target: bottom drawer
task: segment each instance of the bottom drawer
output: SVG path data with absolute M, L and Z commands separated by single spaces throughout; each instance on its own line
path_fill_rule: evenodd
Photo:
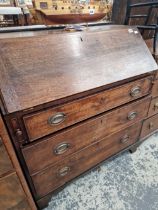
M 142 126 L 141 136 L 139 137 L 144 138 L 151 134 L 158 129 L 158 114 L 155 115 L 147 119 L 143 122 L 143 128 Z
M 51 167 L 49 167 L 46 169 L 38 173 L 33 175 L 32 177 L 38 198 L 43 196 L 63 185 L 68 181 L 75 177 L 109 157 L 115 154 L 130 145 L 136 142 L 136 141 L 139 137 L 141 126 L 142 123 L 138 123 L 131 126 L 129 127 L 101 140 L 81 150 L 59 162 L 55 166 Z
M 23 188 L 22 188 L 19 180 L 15 172 L 11 174 L 6 176 L 2 178 L 0 178 L 0 209 L 3 210 L 8 210 L 6 209 L 15 210 L 31 210 L 27 201 L 27 199 L 24 193 Z

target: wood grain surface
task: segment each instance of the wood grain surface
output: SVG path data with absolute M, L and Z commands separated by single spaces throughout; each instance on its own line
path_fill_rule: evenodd
M 150 116 L 154 115 L 158 113 L 158 97 L 157 97 L 153 99 L 152 99 L 149 110 L 148 115 L 149 116 Z
M 5 173 L 12 172 L 14 170 L 13 167 L 12 163 L 10 159 L 10 157 L 9 157 L 3 142 L 2 139 L 1 135 L 0 137 L 0 177 L 2 177 Z
M 154 83 L 152 90 L 152 95 L 153 97 L 157 97 L 158 95 L 158 80 L 155 80 Z
M 9 136 L 5 126 L 2 118 L 0 114 L 0 136 L 2 140 L 3 144 L 3 150 L 5 147 L 5 155 L 8 154 L 7 159 L 4 156 L 4 153 L 0 154 L 0 163 L 4 164 L 0 166 L 1 174 L 3 173 L 3 176 L 0 177 L 0 210 L 35 210 L 37 209 L 32 196 L 29 188 L 24 176 L 23 172 L 16 155 Z M 2 170 L 3 168 L 5 173 L 8 169 L 9 170 L 7 174 L 4 174 Z M 3 161 L 1 158 L 5 158 Z M 9 159 L 10 161 L 8 165 L 8 163 Z M 3 165 L 6 164 L 6 166 Z M 12 168 L 11 166 L 12 163 Z
M 152 77 L 149 76 L 145 78 L 134 81 L 115 88 L 92 95 L 88 97 L 85 97 L 79 100 L 76 100 L 70 103 L 63 104 L 63 105 L 52 108 L 46 109 L 45 111 L 41 111 L 36 113 L 30 114 L 23 117 L 26 128 L 30 141 L 32 141 L 36 139 L 44 136 L 71 125 L 91 117 L 111 109 L 144 96 L 150 93 L 152 81 Z M 64 114 L 64 119 L 61 123 L 53 124 L 49 124 L 49 119 L 59 114 L 60 113 Z M 137 91 L 138 88 L 138 93 Z M 136 90 L 136 95 L 135 93 Z
M 110 112 L 103 114 L 99 116 L 86 121 L 68 130 L 49 138 L 47 138 L 38 143 L 29 146 L 23 149 L 23 152 L 26 162 L 31 174 L 35 173 L 37 171 L 41 170 L 50 165 L 52 165 L 69 155 L 93 143 L 94 142 L 122 129 L 129 126 L 134 123 L 143 119 L 147 116 L 150 100 L 150 96 L 146 98 L 138 101 L 114 110 Z M 64 152 L 62 155 L 55 155 L 53 151 L 54 151 L 57 146 L 62 143 L 69 143 L 70 147 L 65 154 Z M 135 118 L 131 120 L 128 119 L 128 116 L 135 111 L 137 114 Z
M 151 134 L 156 131 L 158 130 L 158 114 L 155 115 L 147 119 L 143 122 L 143 125 L 140 138 L 144 138 L 150 134 Z
M 123 149 L 136 142 L 140 132 L 141 124 L 142 123 L 140 123 L 121 131 L 109 137 L 106 137 L 99 141 L 78 152 L 73 155 L 66 158 L 53 167 L 50 167 L 37 174 L 32 177 L 38 197 L 43 196 L 47 194 L 53 190 L 64 184 L 69 180 L 82 173 L 98 163 L 109 157 L 114 154 L 115 154 Z M 126 138 L 127 135 L 129 137 L 128 141 L 123 143 L 123 139 Z M 66 170 L 67 167 L 67 172 L 63 173 L 64 169 Z
M 29 210 L 31 209 L 28 203 L 27 198 L 23 191 L 23 189 L 17 176 L 15 172 L 13 173 L 8 175 L 0 179 L 0 209 L 3 210 L 8 210 L 12 209 L 21 210 Z
M 109 29 L 107 31 L 105 26 L 103 30 L 85 30 L 81 32 L 67 33 L 55 33 L 38 36 L 7 39 L 1 39 L 0 44 L 0 84 L 2 99 L 6 112 L 10 113 L 30 108 L 73 95 L 123 80 L 139 75 L 147 73 L 157 69 L 157 66 L 142 38 L 139 33 L 135 33 L 136 29 L 131 33 L 128 27 L 120 27 L 120 28 L 113 26 L 115 30 Z

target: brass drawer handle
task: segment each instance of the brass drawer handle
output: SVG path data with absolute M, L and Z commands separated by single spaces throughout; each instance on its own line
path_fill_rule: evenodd
M 157 110 L 158 108 L 158 103 L 157 101 L 154 105 L 154 110 Z
M 58 113 L 54 115 L 50 117 L 49 116 L 48 123 L 51 125 L 56 125 L 61 123 L 65 120 L 66 116 L 64 113 Z
M 149 124 L 149 128 L 150 130 L 154 129 L 154 125 L 153 122 L 150 122 Z
M 131 89 L 130 95 L 133 97 L 138 97 L 141 93 L 141 88 L 138 86 L 134 87 Z
M 59 170 L 59 176 L 62 177 L 66 176 L 70 170 L 70 167 L 66 166 L 67 167 L 63 167 L 63 168 Z
M 128 120 L 132 120 L 136 118 L 138 114 L 136 113 L 138 112 L 132 112 L 128 114 Z
M 54 149 L 54 153 L 57 155 L 60 155 L 64 153 L 69 149 L 70 145 L 71 144 L 66 143 L 62 143 L 60 144 Z
M 129 143 L 130 137 L 127 135 L 125 135 L 121 140 L 122 145 L 123 144 L 125 144 Z

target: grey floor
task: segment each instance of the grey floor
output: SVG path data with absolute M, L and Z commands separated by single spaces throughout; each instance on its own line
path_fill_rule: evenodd
M 128 151 L 121 154 L 116 157 L 109 160 L 103 163 L 98 169 L 92 170 L 87 174 L 71 182 L 71 183 L 55 196 L 52 199 L 48 207 L 44 210 L 158 210 L 158 134 L 155 134 L 144 142 L 138 149 L 134 154 L 130 154 Z

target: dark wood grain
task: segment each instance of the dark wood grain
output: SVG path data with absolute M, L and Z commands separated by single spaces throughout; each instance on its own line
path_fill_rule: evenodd
M 130 104 L 121 108 L 99 116 L 93 119 L 87 121 L 73 128 L 47 139 L 43 140 L 39 143 L 26 147 L 27 148 L 22 150 L 27 164 L 31 174 L 36 171 L 38 171 L 50 165 L 54 164 L 67 156 L 92 143 L 111 134 L 128 126 L 146 117 L 147 115 L 149 105 L 150 101 L 150 97 L 146 98 Z M 67 152 L 60 155 L 55 155 L 53 152 L 58 145 L 65 142 L 71 145 Z M 128 120 L 128 115 L 133 112 L 137 112 L 137 116 L 132 120 Z
M 5 36 L 0 35 L 0 105 L 7 129 L 7 131 L 1 118 L 0 121 L 0 133 L 3 137 L 4 142 L 10 158 L 13 164 L 18 178 L 24 191 L 24 199 L 17 205 L 12 206 L 12 209 L 23 209 L 28 203 L 33 210 L 36 209 L 30 191 L 38 204 L 42 206 L 50 196 L 44 197 L 69 181 L 104 160 L 136 144 L 141 131 L 142 123 L 148 116 L 149 107 L 152 99 L 151 93 L 153 81 L 156 74 L 157 65 L 142 38 L 135 27 L 118 26 L 88 27 L 84 31 L 71 33 L 59 30 L 39 32 L 14 34 L 14 38 L 9 35 Z M 50 123 L 50 117 L 57 113 L 62 113 L 66 116 L 65 120 L 61 124 L 54 127 L 48 124 L 48 117 Z M 65 153 L 58 154 L 53 151 L 58 151 L 62 143 L 68 143 L 68 148 Z M 141 87 L 141 92 L 135 97 L 131 97 L 131 89 L 137 86 Z M 15 154 L 7 132 L 8 130 L 17 153 Z M 157 80 L 153 87 L 157 96 Z M 16 154 L 21 162 L 22 170 L 16 156 Z M 154 117 L 154 122 L 157 122 L 158 117 Z M 59 172 L 62 173 L 63 177 L 59 177 Z M 25 178 L 29 184 L 30 189 L 28 188 Z M 64 166 L 68 170 L 66 175 Z M 152 131 L 156 131 L 154 127 Z M 145 131 L 145 135 L 149 133 Z
M 54 194 L 54 192 L 51 192 L 51 193 L 45 196 L 38 200 L 37 199 L 37 204 L 39 208 L 39 209 L 43 209 L 48 206 L 49 202 L 50 202 L 52 197 Z
M 46 194 L 67 182 L 69 180 L 81 173 L 87 170 L 93 166 L 126 147 L 135 142 L 136 142 L 140 132 L 141 124 L 135 124 L 133 127 L 119 132 L 113 135 L 108 138 L 107 137 L 105 138 L 101 141 L 97 142 L 90 146 L 85 149 L 81 150 L 80 152 L 76 153 L 70 157 L 66 158 L 55 166 L 47 169 L 37 174 L 32 177 L 38 197 L 39 196 L 47 195 Z M 66 175 L 61 177 L 60 172 L 64 167 L 69 167 L 70 169 Z M 129 141 L 126 143 L 121 143 L 122 139 L 127 135 L 129 136 Z
M 5 210 L 35 210 L 37 209 L 31 194 L 30 190 L 26 181 L 21 167 L 16 155 L 9 136 L 5 126 L 2 118 L 0 114 L 0 136 L 3 143 L 3 148 L 1 149 L 4 149 L 4 145 L 5 145 L 5 156 L 6 154 L 7 152 L 7 160 L 4 155 L 4 150 L 0 150 L 1 154 L 0 155 L 0 173 L 1 171 L 0 178 L 0 209 Z
M 95 94 L 66 104 L 42 111 L 37 113 L 24 116 L 24 121 L 26 128 L 30 141 L 32 141 L 36 139 L 44 136 L 71 125 L 103 112 L 109 110 L 118 106 L 134 100 L 143 96 L 149 94 L 151 87 L 152 77 L 149 77 L 142 79 L 126 84 L 122 86 Z M 50 117 L 54 116 L 59 113 L 63 113 L 65 116 L 65 120 L 59 124 L 50 125 L 48 121 Z M 132 92 L 136 88 L 140 88 L 140 93 L 133 95 Z
M 120 24 L 120 25 L 124 24 L 126 15 L 127 2 L 130 2 L 132 4 L 139 3 L 156 2 L 158 1 L 156 0 L 118 0 L 114 0 L 113 9 L 112 17 L 112 21 L 116 24 Z M 133 8 L 131 12 L 131 16 L 133 14 L 147 14 L 149 7 L 142 7 L 140 8 Z M 132 20 L 131 24 L 135 25 L 139 25 L 143 24 L 144 26 L 144 22 L 145 22 L 143 18 L 135 18 L 135 20 Z M 152 17 L 149 21 L 149 24 L 157 23 L 155 21 L 154 23 Z
M 114 0 L 112 14 L 112 22 L 114 22 L 114 24 L 118 24 L 123 25 L 125 21 L 126 13 L 127 1 L 129 0 L 121 0 L 117 1 L 119 0 Z
M 128 27 L 117 28 L 114 30 L 105 30 L 106 26 L 103 30 L 86 30 L 82 32 L 50 34 L 39 36 L 10 39 L 1 39 L 0 46 L 0 85 L 3 101 L 6 111 L 10 113 L 34 107 L 38 105 L 43 104 L 83 92 L 123 80 L 158 69 L 147 47 L 143 41 L 139 33 L 137 34 L 128 32 Z
M 156 115 L 155 115 L 151 117 L 150 118 L 145 120 L 143 124 L 143 129 L 142 127 L 141 136 L 139 137 L 144 138 L 150 134 L 151 134 L 156 131 L 157 131 L 158 127 L 158 114 Z
M 1 177 L 6 173 L 13 171 L 13 166 L 7 152 L 2 140 L 2 138 L 0 135 L 0 177 Z
M 158 95 L 158 80 L 155 80 L 154 83 L 152 90 L 152 95 L 153 97 L 157 97 Z
M 27 198 L 24 193 L 22 187 L 18 178 L 16 174 L 17 173 L 12 173 L 14 174 L 11 174 L 2 178 L 0 178 L 0 209 L 5 210 L 13 209 L 20 210 L 30 210 L 30 206 L 28 205 Z M 23 203 L 27 203 L 26 204 L 24 207 Z M 21 209 L 20 207 L 21 205 Z M 22 207 L 23 205 L 23 209 Z

